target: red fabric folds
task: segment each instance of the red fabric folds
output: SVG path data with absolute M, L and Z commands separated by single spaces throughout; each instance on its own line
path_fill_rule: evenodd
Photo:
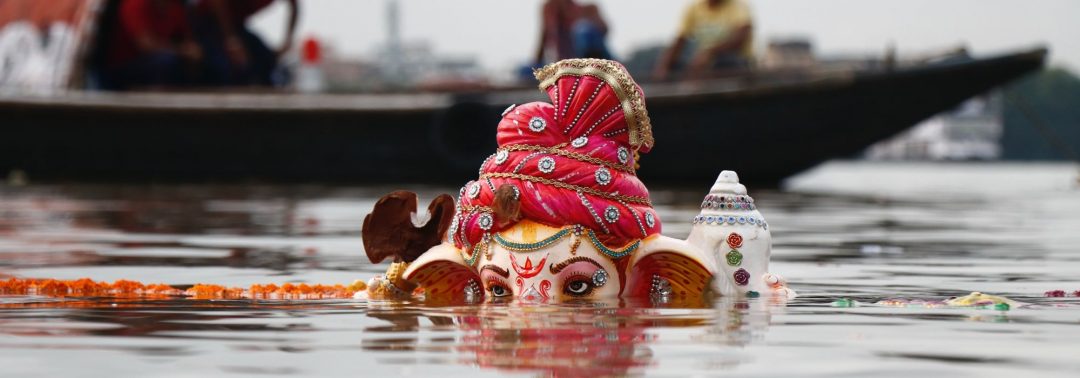
M 506 183 L 518 189 L 522 218 L 554 227 L 581 225 L 592 230 L 608 247 L 617 248 L 661 231 L 660 221 L 649 201 L 648 191 L 635 174 L 635 150 L 630 144 L 623 99 L 612 85 L 619 85 L 591 75 L 560 74 L 546 90 L 553 103 L 531 103 L 509 108 L 499 123 L 497 135 L 500 150 L 482 164 L 479 179 L 469 182 L 462 190 L 455 224 L 450 231 L 450 237 L 459 248 L 467 248 L 480 242 L 485 233 L 497 232 L 513 223 L 498 219 L 491 209 L 495 190 Z M 619 88 L 623 92 L 641 90 L 636 84 L 629 88 Z

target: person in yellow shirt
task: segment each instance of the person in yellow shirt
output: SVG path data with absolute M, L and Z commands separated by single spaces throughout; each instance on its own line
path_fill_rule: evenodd
M 678 35 L 671 46 L 662 56 L 655 70 L 656 79 L 663 80 L 669 78 L 674 67 L 688 45 L 694 48 L 689 61 L 685 66 L 685 73 L 691 77 L 698 77 L 718 69 L 729 69 L 748 68 L 753 58 L 753 22 L 750 8 L 744 0 L 695 0 L 684 12 Z

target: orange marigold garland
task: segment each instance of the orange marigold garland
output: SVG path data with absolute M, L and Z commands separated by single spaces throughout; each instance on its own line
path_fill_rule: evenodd
M 251 285 L 248 289 L 207 284 L 197 284 L 185 290 L 164 284 L 145 284 L 137 281 L 119 280 L 112 283 L 95 281 L 85 278 L 74 280 L 35 279 L 12 278 L 0 281 L 0 295 L 38 295 L 58 297 L 73 296 L 140 297 L 180 296 L 195 299 L 288 299 L 292 300 L 313 299 L 341 299 L 352 298 L 355 293 L 366 289 L 366 285 L 361 280 L 349 285 L 317 285 L 287 283 L 280 286 L 274 284 L 260 285 Z

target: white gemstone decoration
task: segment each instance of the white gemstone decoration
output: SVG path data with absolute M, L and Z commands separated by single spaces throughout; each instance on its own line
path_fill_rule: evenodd
M 598 269 L 591 278 L 595 287 L 601 287 L 605 285 L 607 281 L 608 277 L 606 270 L 602 269 Z
M 478 223 L 479 227 L 483 230 L 490 230 L 493 224 L 493 219 L 491 214 L 487 213 L 484 213 L 479 216 Z
M 644 216 L 646 225 L 651 228 L 655 226 L 655 216 L 650 212 L 646 212 Z
M 500 165 L 506 162 L 509 154 L 507 150 L 500 150 L 496 153 L 495 158 L 495 163 Z
M 506 108 L 502 113 L 502 114 L 500 115 L 504 117 L 513 110 L 517 105 L 516 104 L 512 104 Z
M 514 194 L 514 200 L 516 200 L 520 199 L 520 191 L 517 186 L 511 185 L 512 190 L 513 188 Z
M 468 196 L 473 199 L 474 199 L 478 198 L 481 189 L 479 183 L 475 182 L 468 186 Z
M 537 165 L 538 169 L 545 174 L 554 171 L 556 163 L 552 157 L 545 157 L 540 159 Z
M 578 191 L 577 194 L 582 204 L 592 216 L 596 223 L 603 229 L 604 233 L 610 233 L 603 221 L 593 208 L 591 204 L 582 192 Z
M 570 145 L 576 148 L 580 148 L 585 146 L 588 142 L 588 138 L 584 136 L 583 136 L 573 139 Z
M 606 220 L 610 223 L 614 223 L 618 220 L 620 215 L 618 209 L 614 206 L 608 206 L 604 212 L 604 216 Z
M 611 173 L 605 168 L 600 168 L 596 170 L 594 177 L 597 183 L 601 185 L 606 185 L 610 183 L 612 178 Z
M 539 132 L 543 131 L 546 127 L 546 122 L 543 118 L 539 117 L 534 117 L 530 119 L 530 120 L 528 125 L 529 129 L 535 132 Z
M 617 155 L 618 159 L 621 164 L 627 164 L 629 160 L 630 154 L 627 148 L 623 147 L 619 147 L 617 151 Z

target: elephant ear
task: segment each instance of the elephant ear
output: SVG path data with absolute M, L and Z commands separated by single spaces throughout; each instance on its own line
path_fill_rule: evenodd
M 654 276 L 667 280 L 671 287 L 671 298 L 677 301 L 694 303 L 707 297 L 711 290 L 711 285 L 715 275 L 713 268 L 716 264 L 710 256 L 684 241 L 664 236 L 655 236 L 653 240 L 647 240 L 642 249 L 632 258 L 627 269 L 627 285 L 624 291 L 623 297 L 649 297 Z
M 371 214 L 367 215 L 362 225 L 362 237 L 366 253 L 372 263 L 378 263 L 391 256 L 394 262 L 412 262 L 427 250 L 441 243 L 451 223 L 454 210 L 454 200 L 448 195 L 444 194 L 437 197 L 430 203 L 426 219 L 417 213 L 417 194 L 406 191 L 395 191 L 379 199 Z
M 480 286 L 480 280 L 478 274 L 471 266 L 467 265 L 458 249 L 450 243 L 444 243 L 430 249 L 413 262 L 405 272 L 403 276 L 406 280 L 417 284 L 424 290 L 425 301 L 429 303 L 448 303 L 459 302 L 465 299 L 465 287 L 474 280 Z

